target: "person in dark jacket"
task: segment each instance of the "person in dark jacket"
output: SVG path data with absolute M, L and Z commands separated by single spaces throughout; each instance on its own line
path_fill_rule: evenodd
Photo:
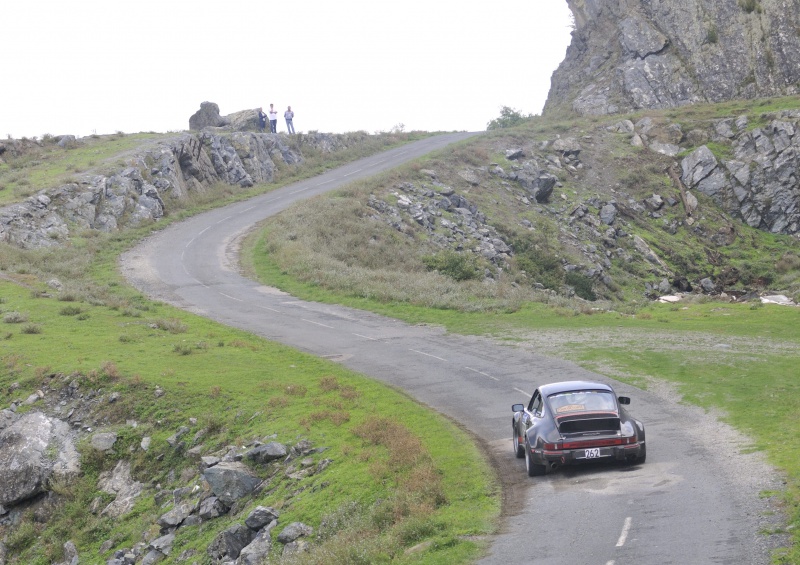
M 266 127 L 267 119 L 267 114 L 265 113 L 261 107 L 258 108 L 258 113 L 259 131 L 264 132 Z

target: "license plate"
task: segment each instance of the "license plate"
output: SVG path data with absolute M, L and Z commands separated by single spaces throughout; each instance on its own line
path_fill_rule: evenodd
M 593 458 L 597 458 L 600 457 L 600 449 L 598 448 L 592 448 L 590 449 L 585 449 L 585 458 L 589 459 Z

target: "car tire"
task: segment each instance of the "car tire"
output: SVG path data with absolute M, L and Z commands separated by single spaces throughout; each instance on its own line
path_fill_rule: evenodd
M 640 452 L 638 456 L 628 456 L 625 462 L 629 465 L 639 465 L 645 463 L 646 459 L 646 446 L 641 446 Z
M 516 428 L 512 428 L 512 437 L 513 447 L 515 454 L 516 458 L 521 458 L 525 457 L 525 449 L 524 445 L 520 444 L 518 437 Z
M 524 447 L 526 467 L 527 473 L 529 477 L 540 476 L 545 475 L 547 471 L 547 466 L 534 463 L 532 459 L 530 450 L 526 443 Z

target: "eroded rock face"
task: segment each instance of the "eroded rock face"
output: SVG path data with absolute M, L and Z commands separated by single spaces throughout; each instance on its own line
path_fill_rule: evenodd
M 752 227 L 775 233 L 796 234 L 800 231 L 800 190 L 797 185 L 800 174 L 800 111 L 784 111 L 775 115 L 766 127 L 747 129 L 747 121 L 722 120 L 715 126 L 719 136 L 732 145 L 733 158 L 719 161 L 705 144 L 696 149 L 681 161 L 682 180 L 688 188 L 695 189 L 711 197 L 715 202 L 729 213 L 740 218 Z
M 215 183 L 223 183 L 244 188 L 272 181 L 275 170 L 275 160 L 291 163 L 301 162 L 302 157 L 283 143 L 279 136 L 244 132 L 238 132 L 222 135 L 206 131 L 195 135 L 186 134 L 161 142 L 126 160 L 128 166 L 109 176 L 90 174 L 83 175 L 77 181 L 42 191 L 23 202 L 0 209 L 0 240 L 25 248 L 60 246 L 69 236 L 71 227 L 109 232 L 161 219 L 168 210 L 168 199 L 182 199 L 194 192 L 202 192 Z
M 54 478 L 71 476 L 79 472 L 79 457 L 74 445 L 69 426 L 65 422 L 51 418 L 39 412 L 31 412 L 20 417 L 0 432 L 0 484 L 4 486 L 0 491 L 0 505 L 12 506 L 45 491 L 49 480 Z
M 638 0 L 566 0 L 575 17 L 575 29 L 565 59 L 552 77 L 552 86 L 544 112 L 566 107 L 584 115 L 600 115 L 646 108 L 671 108 L 699 102 L 712 102 L 796 93 L 800 76 L 800 38 L 796 32 L 800 19 L 796 4 L 789 7 L 780 2 L 758 2 L 756 10 L 737 0 L 669 0 L 657 2 L 645 2 Z
M 286 136 L 245 131 L 228 131 L 206 129 L 198 133 L 180 135 L 142 148 L 141 152 L 126 158 L 124 167 L 109 175 L 87 173 L 80 176 L 73 182 L 40 191 L 23 202 L 0 208 L 0 241 L 24 248 L 56 247 L 67 243 L 72 229 L 111 232 L 159 220 L 170 211 L 170 206 L 194 193 L 201 193 L 218 183 L 244 188 L 273 181 L 277 163 L 296 164 L 304 161 L 299 149 L 284 144 Z M 309 132 L 293 142 L 324 153 L 337 151 L 359 142 L 360 133 L 339 135 Z

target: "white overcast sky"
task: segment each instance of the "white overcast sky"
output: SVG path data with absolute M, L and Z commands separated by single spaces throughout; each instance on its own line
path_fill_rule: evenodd
M 483 130 L 505 105 L 526 113 L 540 114 L 549 89 L 551 74 L 563 59 L 570 40 L 571 19 L 566 0 L 387 0 L 294 0 L 283 2 L 256 0 L 229 0 L 225 2 L 167 0 L 5 0 L 0 15 L 0 37 L 4 52 L 0 66 L 0 136 L 14 138 L 69 134 L 83 136 L 91 134 L 182 131 L 188 129 L 188 120 L 204 100 L 218 103 L 222 115 L 273 103 L 280 110 L 279 131 L 285 131 L 282 114 L 288 104 L 294 108 L 296 131 L 344 132 L 362 130 L 372 133 L 403 124 L 406 130 Z

